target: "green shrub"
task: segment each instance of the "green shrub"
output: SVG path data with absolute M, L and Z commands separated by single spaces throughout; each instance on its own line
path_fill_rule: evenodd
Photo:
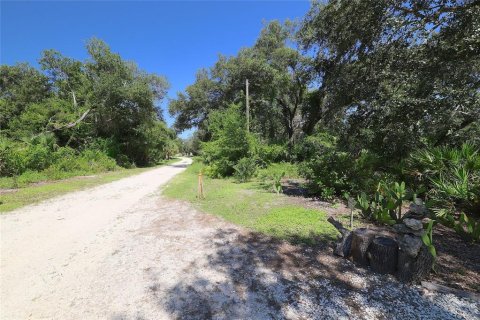
M 356 160 L 352 156 L 347 153 L 338 151 L 331 149 L 327 149 L 323 154 L 319 154 L 313 158 L 304 162 L 300 166 L 300 174 L 309 181 L 309 188 L 312 193 L 321 195 L 324 189 L 333 190 L 335 194 L 340 195 L 346 192 L 357 192 L 361 190 L 371 190 L 374 176 L 373 172 L 356 164 Z
M 29 185 L 29 184 L 43 181 L 48 180 L 48 176 L 43 172 L 41 172 L 28 170 L 23 173 L 17 177 L 17 186 L 21 187 L 24 186 Z
M 53 159 L 52 155 L 53 151 L 56 146 L 56 140 L 54 136 L 50 134 L 42 134 L 33 138 L 28 142 L 16 142 L 6 139 L 2 139 L 0 142 L 0 176 L 13 176 L 20 175 L 28 170 L 33 171 L 42 171 L 53 163 Z
M 43 170 L 52 164 L 52 151 L 49 147 L 44 145 L 39 144 L 37 145 L 30 145 L 25 149 L 24 154 L 25 159 L 24 160 L 25 166 L 25 170 L 30 170 L 39 171 Z
M 7 176 L 18 175 L 19 173 L 24 171 L 25 165 L 24 157 L 19 153 L 20 146 L 19 143 L 16 143 L 11 140 L 4 138 L 0 138 L 0 176 Z
M 469 217 L 463 213 L 461 213 L 458 221 L 454 222 L 454 228 L 456 232 L 466 240 L 475 241 L 480 241 L 480 221 L 476 221 L 475 219 Z
M 288 156 L 288 153 L 286 147 L 282 145 L 272 144 L 271 145 L 259 143 L 259 146 L 255 152 L 261 160 L 267 163 L 278 162 L 287 160 Z
M 309 188 L 312 193 L 328 198 L 334 195 L 340 196 L 345 192 L 358 193 L 365 191 L 371 192 L 375 190 L 376 185 L 379 180 L 386 178 L 386 174 L 378 168 L 382 168 L 381 158 L 364 149 L 356 156 L 339 150 L 334 138 L 326 134 L 322 134 L 318 136 L 309 137 L 305 140 L 303 148 L 307 156 L 300 166 L 300 174 L 309 181 Z
M 56 150 L 53 154 L 54 161 L 51 167 L 58 171 L 63 172 L 67 172 L 76 171 L 80 169 L 78 162 L 76 160 L 76 151 L 69 147 L 61 147 Z
M 252 177 L 254 177 L 257 169 L 257 165 L 254 159 L 250 158 L 241 158 L 234 167 L 235 172 L 234 176 L 238 181 L 243 182 L 249 181 Z
M 127 155 L 121 154 L 120 146 L 118 142 L 111 138 L 96 138 L 87 145 L 87 149 L 100 151 L 110 157 L 114 159 L 116 159 L 120 157 L 122 157 L 126 158 L 125 162 L 129 162 Z M 119 165 L 121 165 L 120 162 Z
M 423 187 L 426 191 L 425 196 L 428 200 L 427 204 L 431 208 L 439 222 L 455 229 L 463 238 L 474 238 L 470 234 L 474 235 L 476 226 L 474 216 L 480 215 L 480 150 L 472 144 L 465 143 L 460 148 L 440 147 L 419 150 L 411 154 L 406 164 L 406 173 L 417 186 Z
M 320 190 L 318 195 L 320 199 L 324 200 L 325 201 L 330 201 L 334 200 L 336 193 L 335 189 L 333 187 L 323 186 L 318 186 Z
M 211 161 L 210 164 L 205 167 L 205 174 L 213 178 L 220 178 L 225 177 L 230 175 L 235 171 L 234 168 L 234 162 L 227 159 L 219 159 L 215 161 Z
M 422 150 L 413 153 L 408 160 L 406 172 L 409 176 L 413 178 L 414 183 L 425 186 L 427 192 L 427 196 L 431 201 L 432 207 L 444 208 L 452 212 L 457 211 L 465 211 L 470 214 L 475 213 L 480 213 L 480 154 L 479 149 L 470 144 L 466 143 L 459 148 L 439 147 Z
M 87 149 L 82 152 L 80 156 L 80 161 L 84 161 L 87 163 L 86 171 L 95 172 L 111 171 L 116 169 L 117 167 L 115 160 L 110 157 L 103 152 L 99 150 L 93 150 Z
M 1 172 L 3 176 L 12 176 L 1 183 L 9 187 L 21 187 L 36 182 L 47 180 L 56 180 L 66 178 L 77 175 L 81 175 L 114 170 L 117 168 L 116 161 L 102 151 L 94 149 L 87 149 L 79 152 L 72 148 L 68 147 L 59 147 L 52 143 L 45 137 L 41 138 L 36 137 L 29 143 L 0 143 L 0 158 L 2 165 Z
M 273 188 L 276 193 L 279 194 L 283 191 L 281 181 L 284 176 L 285 176 L 285 172 L 282 172 L 278 174 L 274 174 L 272 177 L 273 181 Z
M 360 209 L 362 217 L 386 224 L 391 225 L 402 219 L 402 209 L 403 203 L 407 198 L 407 192 L 404 182 L 398 183 L 399 182 L 392 183 L 380 182 L 374 195 L 369 197 L 365 192 L 363 192 L 357 196 L 357 208 Z
M 202 144 L 203 149 L 202 153 L 203 161 L 208 167 L 205 172 L 212 177 L 223 177 L 232 175 L 235 171 L 234 166 L 241 159 L 247 157 L 254 157 L 253 150 L 256 143 L 256 139 L 253 135 L 246 133 L 246 127 L 245 120 L 241 113 L 239 106 L 232 105 L 226 110 L 212 112 L 209 116 L 208 121 L 208 127 L 212 137 L 211 141 Z
M 127 156 L 123 154 L 119 154 L 116 158 L 116 163 L 120 166 L 124 168 L 130 169 L 135 167 L 135 163 L 130 161 L 130 160 Z
M 297 143 L 294 147 L 292 156 L 295 160 L 299 162 L 315 158 L 315 157 L 324 153 L 331 150 L 336 147 L 337 140 L 336 137 L 325 132 L 318 132 L 313 135 L 307 136 L 302 140 Z

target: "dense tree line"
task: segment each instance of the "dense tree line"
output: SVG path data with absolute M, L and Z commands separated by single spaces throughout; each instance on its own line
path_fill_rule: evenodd
M 471 138 L 478 142 L 480 37 L 478 33 L 479 19 L 479 1 L 365 1 L 330 1 L 326 4 L 314 3 L 301 24 L 296 27 L 290 23 L 284 24 L 274 21 L 265 26 L 253 47 L 243 49 L 234 57 L 221 56 L 213 67 L 199 71 L 195 83 L 190 86 L 170 104 L 170 112 L 177 117 L 176 130 L 194 127 L 207 131 L 206 120 L 211 111 L 228 107 L 232 103 L 245 104 L 245 79 L 250 81 L 253 130 L 268 142 L 294 141 L 296 137 L 310 135 L 319 127 L 331 129 L 341 135 L 345 145 L 352 145 L 352 152 L 365 148 L 389 157 L 402 158 L 415 148 L 431 145 L 456 144 Z
M 41 71 L 25 63 L 13 65 L 1 65 L 0 73 L 0 175 L 17 175 L 28 170 L 42 170 L 54 164 L 56 158 L 64 158 L 66 153 L 78 158 L 86 154 L 88 149 L 109 163 L 113 162 L 123 166 L 153 164 L 176 152 L 178 143 L 175 132 L 167 127 L 157 106 L 165 96 L 169 85 L 165 77 L 140 70 L 135 63 L 124 60 L 110 49 L 102 40 L 92 39 L 85 45 L 90 57 L 85 61 L 80 61 L 66 57 L 54 50 L 45 50 L 39 60 Z
M 307 15 L 298 23 L 273 21 L 266 24 L 252 47 L 243 48 L 233 57 L 220 56 L 214 66 L 198 71 L 195 82 L 169 104 L 169 112 L 176 117 L 175 129 L 179 131 L 197 127 L 196 139 L 201 142 L 202 154 L 212 176 L 233 174 L 236 164 L 243 158 L 254 159 L 259 166 L 272 159 L 297 162 L 314 191 L 326 198 L 346 192 L 354 193 L 373 192 L 380 181 L 404 180 L 415 193 L 438 200 L 449 198 L 454 211 L 468 203 L 468 214 L 480 213 L 480 32 L 480 1 L 459 0 L 398 1 L 394 0 L 333 0 L 325 2 L 313 2 Z M 235 130 L 228 134 L 233 121 L 240 126 L 245 126 L 245 82 L 247 78 L 250 84 L 251 133 L 241 135 Z M 248 145 L 239 143 L 238 139 L 244 139 Z

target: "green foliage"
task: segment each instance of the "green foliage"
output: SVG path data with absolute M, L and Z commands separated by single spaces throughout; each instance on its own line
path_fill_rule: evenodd
M 361 212 L 362 216 L 364 219 L 368 219 L 372 217 L 372 211 L 370 207 L 370 201 L 365 193 L 364 192 L 357 196 L 357 207 Z
M 425 196 L 429 199 L 427 203 L 441 223 L 454 228 L 462 237 L 475 239 L 475 221 L 473 217 L 480 213 L 480 152 L 473 144 L 465 143 L 460 148 L 444 147 L 438 147 L 421 150 L 412 153 L 407 163 L 407 172 L 415 184 L 424 185 L 427 191 Z
M 314 53 L 314 64 L 318 92 L 307 123 L 316 121 L 338 133 L 347 152 L 354 154 L 363 148 L 388 159 L 398 160 L 429 143 L 437 145 L 456 144 L 472 139 L 479 143 L 479 115 L 478 75 L 480 61 L 477 48 L 480 42 L 476 33 L 480 8 L 475 1 L 401 1 L 332 1 L 315 1 L 304 19 L 297 36 L 304 50 Z
M 407 194 L 404 181 L 400 183 L 396 182 L 392 183 L 380 182 L 375 193 L 372 197 L 368 197 L 364 192 L 357 196 L 357 207 L 361 212 L 363 218 L 370 219 L 381 223 L 390 225 L 394 224 L 402 218 L 402 207 L 403 203 L 407 198 Z
M 230 57 L 220 56 L 213 67 L 200 70 L 194 83 L 169 104 L 169 110 L 176 118 L 175 127 L 180 130 L 193 127 L 199 127 L 199 139 L 204 141 L 204 155 L 212 176 L 227 176 L 232 174 L 234 164 L 243 157 L 253 157 L 260 166 L 259 175 L 262 180 L 271 179 L 273 175 L 266 172 L 272 162 L 288 160 L 299 164 L 299 173 L 307 179 L 311 192 L 327 200 L 347 192 L 359 195 L 365 215 L 385 223 L 400 219 L 403 201 L 411 196 L 406 191 L 407 185 L 418 192 L 436 212 L 444 215 L 439 221 L 450 221 L 451 226 L 460 223 L 460 211 L 470 218 L 480 215 L 480 172 L 478 150 L 480 131 L 478 76 L 480 68 L 478 26 L 479 7 L 475 1 L 373 1 L 330 1 L 323 2 L 314 1 L 300 25 L 282 24 L 275 21 L 266 24 L 254 45 Z M 252 137 L 245 137 L 244 122 L 237 122 L 231 133 L 224 130 L 221 140 L 209 120 L 231 103 L 239 105 L 236 117 L 244 117 L 245 79 L 250 82 L 251 124 Z M 465 140 L 472 143 L 458 148 Z M 396 184 L 388 181 L 407 181 Z
M 4 140 L 0 141 L 0 149 L 1 175 L 14 178 L 6 181 L 13 181 L 5 187 L 14 187 L 23 186 L 31 182 L 60 179 L 77 175 L 81 175 L 101 172 L 115 170 L 117 165 L 114 159 L 106 155 L 104 152 L 97 149 L 87 149 L 79 151 L 69 147 L 59 147 L 56 143 L 54 136 L 50 134 L 36 136 L 28 142 L 15 142 L 8 140 Z
M 209 132 L 209 123 L 210 114 L 232 104 L 243 104 L 245 100 L 245 80 L 248 79 L 250 84 L 250 104 L 256 107 L 250 108 L 251 118 L 250 127 L 260 139 L 268 144 L 287 145 L 288 150 L 300 135 L 301 129 L 298 119 L 307 102 L 308 86 L 312 79 L 312 74 L 309 62 L 310 58 L 301 54 L 290 46 L 291 37 L 290 32 L 292 26 L 288 23 L 283 25 L 277 21 L 271 21 L 265 25 L 256 42 L 251 48 L 244 48 L 235 56 L 230 57 L 220 56 L 215 65 L 207 69 L 199 69 L 194 83 L 186 88 L 185 92 L 180 94 L 169 103 L 169 112 L 176 117 L 175 128 L 181 130 L 196 127 Z M 265 150 L 265 156 L 261 158 L 266 162 L 284 160 L 286 155 L 279 150 Z
M 200 154 L 200 146 L 201 142 L 199 137 L 199 133 L 200 132 L 196 131 L 192 134 L 192 136 L 187 139 L 182 141 L 181 150 L 182 154 L 186 155 L 190 155 L 197 156 Z
M 241 158 L 234 167 L 235 173 L 234 175 L 236 179 L 240 182 L 246 182 L 250 180 L 251 178 L 255 176 L 257 168 L 257 165 L 254 159 L 250 158 Z
M 280 174 L 275 174 L 272 176 L 273 182 L 273 188 L 276 193 L 279 194 L 282 192 L 282 186 L 281 181 L 284 176 L 285 176 L 285 172 L 281 172 Z
M 361 152 L 359 156 L 355 158 L 347 152 L 338 151 L 335 147 L 329 147 L 324 149 L 322 153 L 318 153 L 311 158 L 303 162 L 300 167 L 300 174 L 310 181 L 310 187 L 313 192 L 317 194 L 327 193 L 332 195 L 340 195 L 345 192 L 359 193 L 363 190 L 374 190 L 376 182 L 384 175 L 380 172 L 375 171 L 378 162 L 376 157 L 375 157 L 365 150 Z
M 288 158 L 288 152 L 284 145 L 272 144 L 271 145 L 264 143 L 259 143 L 256 152 L 258 158 L 267 163 L 275 163 L 279 162 L 284 161 Z
M 4 131 L 9 129 L 9 122 L 19 116 L 29 104 L 40 102 L 48 98 L 51 94 L 48 78 L 37 70 L 25 63 L 21 63 L 13 66 L 1 65 L 0 68 L 0 130 Z
M 366 150 L 360 150 L 355 156 L 345 151 L 342 151 L 337 138 L 331 134 L 323 132 L 317 132 L 316 134 L 307 137 L 300 143 L 296 146 L 296 153 L 295 158 L 303 161 L 300 167 L 300 171 L 301 175 L 310 181 L 310 188 L 314 194 L 322 195 L 326 198 L 330 198 L 335 195 L 339 196 L 346 192 L 359 193 L 363 191 L 374 192 L 378 181 L 387 176 L 386 172 L 380 170 L 383 166 L 382 159 L 376 155 Z
M 474 241 L 480 241 L 480 221 L 468 217 L 465 213 L 461 213 L 458 221 L 453 222 L 453 227 L 456 232 L 462 237 L 467 240 Z
M 68 58 L 54 50 L 44 51 L 39 61 L 42 72 L 26 64 L 0 67 L 0 176 L 18 176 L 20 183 L 29 181 L 36 171 L 50 179 L 62 178 L 77 173 L 108 171 L 116 168 L 115 160 L 125 167 L 156 164 L 178 152 L 179 146 L 175 132 L 167 127 L 155 105 L 165 97 L 168 84 L 164 77 L 142 71 L 132 62 L 124 60 L 101 40 L 91 39 L 87 44 L 89 59 L 84 62 Z
M 236 105 L 231 105 L 227 110 L 212 112 L 209 118 L 209 129 L 212 135 L 211 141 L 207 142 L 202 145 L 202 156 L 204 161 L 208 166 L 206 173 L 213 177 L 223 177 L 232 175 L 235 171 L 234 166 L 241 158 L 251 157 L 251 140 L 255 139 L 247 133 L 245 119 L 240 113 L 240 107 Z
M 0 161 L 2 164 L 0 170 L 0 176 L 7 176 L 18 175 L 28 170 L 33 170 L 38 171 L 43 170 L 52 164 L 53 159 L 52 155 L 54 151 L 54 141 L 47 137 L 37 137 L 28 143 L 22 142 L 15 142 L 8 139 L 0 139 Z
M 317 156 L 328 152 L 333 149 L 337 146 L 337 139 L 334 135 L 321 131 L 320 131 L 308 136 L 307 136 L 296 144 L 293 151 L 293 155 L 296 161 L 302 161 L 311 159 Z
M 434 220 L 430 220 L 427 225 L 425 232 L 422 237 L 422 240 L 423 242 L 427 247 L 429 251 L 435 259 L 437 256 L 437 255 L 435 247 L 433 244 L 433 226 L 435 221 Z
M 447 206 L 453 209 L 454 206 L 474 207 L 480 200 L 478 192 L 480 184 L 476 181 L 480 178 L 477 173 L 469 171 L 464 168 L 453 168 L 449 174 L 441 175 L 437 178 L 430 178 L 431 188 L 432 186 L 431 193 L 437 204 L 443 203 Z

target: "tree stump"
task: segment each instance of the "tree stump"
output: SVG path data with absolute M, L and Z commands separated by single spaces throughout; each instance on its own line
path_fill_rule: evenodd
M 367 250 L 369 246 L 374 238 L 375 234 L 372 230 L 365 228 L 359 228 L 352 231 L 351 255 L 354 262 L 360 265 L 364 266 L 368 266 Z
M 349 232 L 345 234 L 344 235 L 336 245 L 334 250 L 334 254 L 335 254 L 342 257 L 347 258 L 349 257 L 351 252 L 352 232 Z
M 352 236 L 352 232 L 349 230 L 343 227 L 342 223 L 341 223 L 333 218 L 334 217 L 330 217 L 326 220 L 329 221 L 341 234 L 342 235 L 340 239 L 337 243 L 334 250 L 334 254 L 347 258 L 350 256 L 351 248 Z
M 432 267 L 435 259 L 424 244 L 420 249 L 417 256 L 413 257 L 403 250 L 399 250 L 397 267 L 398 271 L 397 276 L 400 281 L 405 282 L 411 282 L 420 280 L 426 276 L 430 271 Z
M 398 250 L 398 246 L 397 242 L 393 239 L 388 237 L 376 237 L 372 242 L 368 250 L 367 255 L 369 259 L 370 265 L 374 271 L 380 273 L 384 274 L 389 273 L 394 274 L 397 266 Z

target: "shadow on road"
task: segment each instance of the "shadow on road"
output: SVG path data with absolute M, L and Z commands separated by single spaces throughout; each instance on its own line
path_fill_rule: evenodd
M 189 164 L 181 163 L 179 164 L 172 164 L 168 165 L 168 166 L 176 168 L 186 168 L 190 165 Z
M 195 276 L 179 282 L 168 290 L 165 296 L 156 296 L 159 305 L 177 319 L 283 319 L 287 318 L 300 319 L 314 319 L 363 318 L 368 317 L 366 308 L 380 318 L 382 314 L 389 319 L 404 318 L 410 316 L 420 315 L 427 310 L 426 315 L 439 319 L 457 318 L 443 308 L 442 304 L 434 304 L 414 290 L 397 282 L 354 267 L 350 262 L 332 256 L 329 248 L 322 247 L 314 248 L 310 247 L 294 246 L 254 233 L 239 234 L 235 229 L 218 230 L 212 242 L 216 249 L 216 253 L 208 257 L 208 264 L 196 266 L 191 271 Z M 210 270 L 213 270 L 222 277 L 211 276 Z M 154 285 L 151 290 L 153 295 L 157 295 Z

